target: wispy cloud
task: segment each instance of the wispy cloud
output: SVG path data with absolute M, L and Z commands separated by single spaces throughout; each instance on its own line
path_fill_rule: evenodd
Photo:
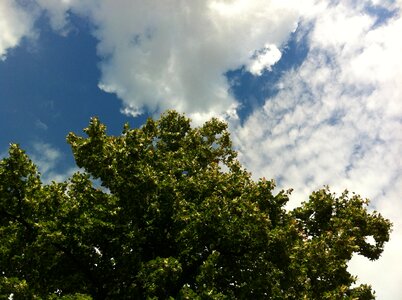
M 32 150 L 28 152 L 29 155 L 33 161 L 38 167 L 39 171 L 42 175 L 41 178 L 44 183 L 49 183 L 53 181 L 58 182 L 64 181 L 71 176 L 74 172 L 78 171 L 78 167 L 71 167 L 66 170 L 60 170 L 60 164 L 64 157 L 63 153 L 53 146 L 47 143 L 36 142 L 32 144 Z
M 40 120 L 41 119 L 36 119 L 35 124 L 35 126 L 39 129 L 43 130 L 47 130 L 48 129 L 48 125 Z
M 263 109 L 256 111 L 243 126 L 239 126 L 234 130 L 241 153 L 241 159 L 256 176 L 271 176 L 277 178 L 281 186 L 295 188 L 292 206 L 306 200 L 311 191 L 329 183 L 336 192 L 346 188 L 372 199 L 374 208 L 380 211 L 395 223 L 392 238 L 381 260 L 367 269 L 367 261 L 355 257 L 350 267 L 352 271 L 358 273 L 363 282 L 372 283 L 379 299 L 402 299 L 401 285 L 402 271 L 394 266 L 401 263 L 400 255 L 402 248 L 402 202 L 400 198 L 402 191 L 402 88 L 400 79 L 402 75 L 402 42 L 399 36 L 402 31 L 402 19 L 396 15 L 376 27 L 376 16 L 365 12 L 367 5 L 358 5 L 351 1 L 338 1 L 337 5 L 321 5 L 312 7 L 316 14 L 306 15 L 305 21 L 313 25 L 309 38 L 310 51 L 305 61 L 298 69 L 287 72 L 280 81 L 278 94 L 266 100 Z M 397 7 L 395 2 L 391 8 Z

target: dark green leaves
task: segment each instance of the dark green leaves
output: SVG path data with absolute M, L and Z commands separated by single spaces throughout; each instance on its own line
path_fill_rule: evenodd
M 308 202 L 291 212 L 283 208 L 289 199 L 290 191 L 274 192 L 275 182 L 262 179 L 256 183 L 236 159 L 226 124 L 214 118 L 199 128 L 192 128 L 190 120 L 174 111 L 168 111 L 157 121 L 150 119 L 140 128 L 132 129 L 126 124 L 121 136 L 108 136 L 104 125 L 96 118 L 91 119 L 84 138 L 70 133 L 67 139 L 71 146 L 78 166 L 84 169 L 86 173 L 76 173 L 66 182 L 43 185 L 35 166 L 18 146 L 11 145 L 8 157 L 0 162 L 0 297 L 7 299 L 11 293 L 15 299 L 288 299 L 373 299 L 370 286 L 351 287 L 356 280 L 347 270 L 347 263 L 355 252 L 372 259 L 378 259 L 389 236 L 390 222 L 377 213 L 368 212 L 368 201 L 356 195 L 343 194 L 338 196 L 325 189 L 313 193 Z M 93 179 L 99 180 L 102 186 L 94 188 Z

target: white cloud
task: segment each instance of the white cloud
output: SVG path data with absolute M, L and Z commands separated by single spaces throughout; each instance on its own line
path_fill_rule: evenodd
M 280 49 L 295 29 L 299 20 L 298 9 L 291 1 L 263 0 L 246 1 L 242 0 L 196 0 L 187 3 L 179 0 L 160 1 L 95 0 L 29 0 L 29 8 L 6 1 L 1 4 L 12 18 L 7 17 L 3 23 L 7 25 L 8 33 L 12 28 L 16 31 L 6 46 L 0 46 L 0 55 L 4 56 L 6 49 L 16 46 L 21 38 L 33 33 L 32 23 L 43 13 L 48 16 L 53 29 L 64 35 L 70 30 L 69 13 L 75 13 L 92 20 L 95 29 L 93 33 L 98 40 L 97 52 L 101 59 L 99 66 L 101 70 L 99 88 L 107 92 L 116 94 L 123 102 L 123 113 L 136 114 L 144 108 L 152 112 L 159 112 L 169 108 L 188 113 L 192 117 L 200 120 L 211 115 L 223 115 L 232 112 L 237 103 L 229 91 L 229 84 L 225 75 L 227 71 L 244 66 L 257 76 L 277 62 L 281 56 Z M 6 39 L 6 32 L 2 39 Z
M 121 113 L 127 116 L 136 117 L 142 114 L 143 112 L 143 110 L 136 107 L 134 107 L 130 105 L 126 105 L 125 107 L 120 110 Z M 100 87 L 101 89 L 103 88 L 101 87 Z
M 354 256 L 348 268 L 353 272 L 359 271 L 360 282 L 370 282 L 374 283 L 377 290 L 378 299 L 400 299 L 402 295 L 401 289 L 402 283 L 402 279 L 400 267 L 401 259 L 400 257 L 402 248 L 402 220 L 401 216 L 402 208 L 402 201 L 396 201 L 402 196 L 402 174 L 398 177 L 391 181 L 385 193 L 378 202 L 376 201 L 378 211 L 392 220 L 394 224 L 394 230 L 390 242 L 386 245 L 384 254 L 378 261 L 370 262 L 363 257 Z
M 266 70 L 271 71 L 274 64 L 279 61 L 281 57 L 281 53 L 279 49 L 274 45 L 269 45 L 269 44 L 265 46 L 263 50 L 258 51 L 255 55 L 253 60 L 249 63 L 248 68 L 249 72 L 255 75 L 259 76 Z
M 140 108 L 144 106 L 153 111 L 171 108 L 190 113 L 223 113 L 232 107 L 236 100 L 228 93 L 229 86 L 224 73 L 228 70 L 237 68 L 244 64 L 248 64 L 254 51 L 264 47 L 266 43 L 281 45 L 295 27 L 297 16 L 291 9 L 284 9 L 274 2 L 256 1 L 254 5 L 246 5 L 244 1 L 192 1 L 191 6 L 178 1 L 132 1 L 120 6 L 104 0 L 94 15 L 95 23 L 100 25 L 96 35 L 99 40 L 98 51 L 100 56 L 107 58 L 101 62 L 102 77 L 101 82 L 105 90 L 115 92 L 127 105 Z M 283 10 L 282 18 L 270 18 L 279 11 Z
M 277 86 L 281 89 L 277 95 L 267 100 L 263 108 L 255 112 L 242 127 L 234 125 L 235 138 L 241 152 L 241 159 L 256 176 L 272 176 L 280 180 L 280 185 L 285 188 L 294 187 L 295 191 L 290 207 L 306 199 L 310 192 L 327 184 L 339 192 L 346 188 L 372 199 L 373 206 L 394 222 L 394 231 L 381 259 L 372 264 L 361 258 L 354 258 L 350 266 L 352 273 L 358 274 L 362 282 L 371 283 L 377 292 L 378 299 L 402 299 L 401 281 L 402 271 L 397 266 L 402 264 L 400 254 L 402 250 L 402 202 L 399 198 L 402 194 L 402 87 L 401 83 L 402 73 L 402 40 L 398 37 L 402 31 L 402 20 L 398 15 L 374 27 L 376 17 L 365 13 L 364 8 L 369 2 L 340 1 L 336 4 L 326 5 L 322 3 L 306 9 L 305 22 L 314 25 L 308 39 L 310 50 L 306 60 L 298 69 L 287 72 Z M 398 3 L 392 3 L 392 9 L 397 8 Z
M 157 112 L 170 108 L 189 113 L 193 117 L 198 118 L 230 112 L 237 102 L 229 92 L 229 84 L 224 74 L 229 70 L 238 68 L 244 65 L 257 75 L 264 69 L 268 69 L 280 59 L 279 49 L 288 38 L 290 33 L 295 30 L 298 20 L 297 10 L 289 3 L 277 0 L 257 0 L 253 1 L 237 0 L 228 1 L 220 0 L 198 0 L 187 2 L 177 0 L 163 1 L 118 0 L 86 1 L 66 0 L 57 2 L 50 0 L 36 0 L 47 13 L 54 29 L 60 30 L 68 24 L 68 12 L 71 11 L 90 18 L 94 24 L 96 29 L 93 33 L 98 40 L 97 54 L 101 57 L 100 67 L 102 75 L 98 87 L 109 93 L 114 93 L 123 101 L 125 113 L 138 112 L 143 108 Z
M 68 11 L 74 1 L 70 0 L 36 0 L 36 3 L 41 7 L 45 9 L 45 13 L 48 17 L 51 25 L 53 29 L 64 35 L 68 33 L 70 28 L 69 24 L 68 15 Z
M 63 158 L 63 154 L 57 149 L 51 145 L 46 143 L 41 143 L 37 142 L 32 145 L 32 152 L 28 153 L 33 162 L 38 166 L 39 171 L 41 174 L 41 178 L 44 183 L 49 183 L 53 181 L 58 182 L 64 181 L 71 176 L 74 172 L 78 171 L 78 167 L 72 167 L 61 173 L 58 167 L 60 163 Z
M 23 37 L 34 37 L 35 33 L 33 30 L 33 24 L 35 19 L 35 15 L 29 13 L 20 7 L 15 1 L 11 0 L 2 0 L 0 3 L 0 60 L 5 60 L 8 50 L 18 45 Z

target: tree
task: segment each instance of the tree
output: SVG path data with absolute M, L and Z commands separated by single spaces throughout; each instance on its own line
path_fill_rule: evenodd
M 289 199 L 290 190 L 274 193 L 275 181 L 252 180 L 250 175 L 237 161 L 225 123 L 213 118 L 198 128 L 191 128 L 189 119 L 173 111 L 168 111 L 157 121 L 150 119 L 141 128 L 131 129 L 127 124 L 120 136 L 108 136 L 104 125 L 96 118 L 92 118 L 83 138 L 71 133 L 67 139 L 72 148 L 77 165 L 85 171 L 78 172 L 65 182 L 43 184 L 36 166 L 17 145 L 11 145 L 8 156 L 0 162 L 0 299 L 6 299 L 12 294 L 14 299 L 212 299 L 375 299 L 369 285 L 353 286 L 356 278 L 347 272 L 347 263 L 355 252 L 373 260 L 378 259 L 389 236 L 391 223 L 376 212 L 367 212 L 368 201 L 347 192 L 337 196 L 325 188 L 313 193 L 308 201 L 290 212 L 283 207 Z M 368 241 L 368 237 L 374 238 L 374 244 Z M 94 182 L 102 182 L 98 187 Z

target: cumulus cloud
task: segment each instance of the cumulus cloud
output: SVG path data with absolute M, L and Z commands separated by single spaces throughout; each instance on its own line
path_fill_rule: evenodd
M 236 101 L 228 91 L 229 87 L 225 74 L 228 70 L 237 68 L 243 65 L 253 65 L 254 59 L 259 61 L 260 66 L 253 68 L 257 71 L 278 61 L 267 57 L 272 51 L 263 57 L 253 54 L 270 43 L 270 49 L 276 49 L 275 58 L 278 58 L 277 50 L 286 40 L 297 24 L 297 15 L 294 10 L 276 1 L 236 1 L 209 1 L 202 0 L 189 3 L 181 1 L 121 1 L 125 5 L 118 5 L 113 1 L 101 1 L 97 9 L 92 12 L 92 18 L 97 27 L 95 34 L 99 41 L 98 53 L 103 59 L 100 65 L 102 76 L 99 87 L 105 91 L 115 93 L 128 107 L 132 107 L 136 112 L 140 108 L 144 107 L 152 111 L 160 111 L 171 107 L 188 113 L 203 114 L 207 116 L 211 113 L 222 114 L 236 106 Z
M 293 187 L 295 192 L 290 206 L 294 206 L 305 200 L 310 192 L 327 184 L 339 192 L 346 188 L 372 199 L 373 209 L 377 209 L 394 222 L 394 232 L 381 260 L 368 266 L 366 259 L 355 257 L 350 265 L 351 271 L 359 275 L 362 281 L 371 283 L 377 292 L 378 299 L 402 299 L 401 284 L 402 272 L 394 265 L 401 265 L 402 235 L 401 200 L 402 190 L 401 179 L 402 161 L 400 157 L 402 150 L 402 87 L 400 79 L 402 75 L 402 62 L 400 58 L 402 51 L 402 42 L 399 36 L 402 29 L 402 20 L 399 16 L 400 10 L 391 18 L 378 24 L 378 16 L 367 13 L 366 9 L 372 2 L 339 1 L 335 4 L 314 4 L 304 16 L 304 22 L 312 28 L 308 35 L 309 54 L 301 66 L 284 74 L 278 86 L 278 94 L 266 100 L 265 105 L 251 116 L 243 126 L 234 126 L 235 138 L 241 153 L 241 159 L 256 176 L 274 176 L 283 188 Z M 384 9 L 401 9 L 400 2 L 385 2 Z
M 8 50 L 18 45 L 23 37 L 34 37 L 35 33 L 33 29 L 34 19 L 35 21 L 35 15 L 29 13 L 16 4 L 16 1 L 10 0 L 0 1 L 0 60 L 5 60 Z
M 298 10 L 289 3 L 277 0 L 256 0 L 252 1 L 238 0 L 197 0 L 189 2 L 178 0 L 161 1 L 155 0 L 148 1 L 108 0 L 95 1 L 91 0 L 35 0 L 36 8 L 49 17 L 52 28 L 62 33 L 68 32 L 69 24 L 69 14 L 76 13 L 91 20 L 95 28 L 93 34 L 98 40 L 97 52 L 101 60 L 99 65 L 101 72 L 99 88 L 107 92 L 116 94 L 122 101 L 124 106 L 122 112 L 135 116 L 144 108 L 152 112 L 159 112 L 171 108 L 188 113 L 199 119 L 203 119 L 213 114 L 222 115 L 233 110 L 238 105 L 229 91 L 229 84 L 225 75 L 227 71 L 244 66 L 258 76 L 263 70 L 268 69 L 281 58 L 280 50 L 290 35 L 296 28 L 298 20 Z M 28 35 L 29 26 L 23 29 L 18 36 Z M 20 6 L 18 12 L 23 13 L 23 7 Z M 17 44 L 10 43 L 9 48 Z

